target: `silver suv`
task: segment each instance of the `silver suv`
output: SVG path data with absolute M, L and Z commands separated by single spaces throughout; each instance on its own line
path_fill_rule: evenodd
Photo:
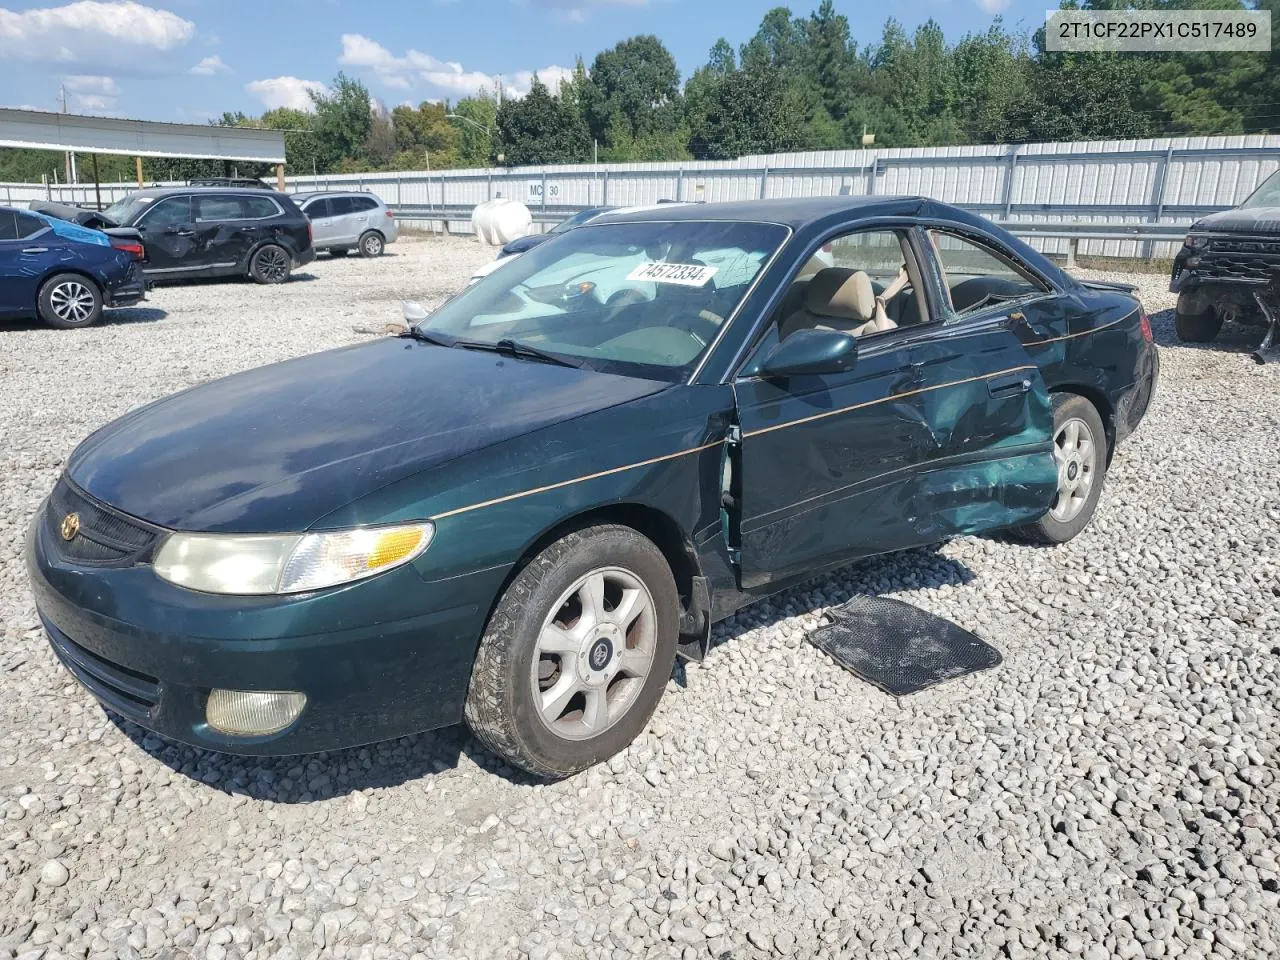
M 318 251 L 327 250 L 334 256 L 344 256 L 354 249 L 367 258 L 381 255 L 386 244 L 395 242 L 398 230 L 394 215 L 375 194 L 364 192 L 307 192 L 293 194 L 292 198 L 312 223 L 313 247 Z

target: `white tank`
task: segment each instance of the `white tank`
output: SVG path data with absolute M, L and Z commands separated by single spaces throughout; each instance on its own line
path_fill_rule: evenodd
M 492 246 L 501 246 L 511 241 L 528 235 L 531 231 L 532 219 L 529 209 L 522 202 L 509 198 L 496 198 L 477 205 L 472 213 L 472 226 L 481 243 Z

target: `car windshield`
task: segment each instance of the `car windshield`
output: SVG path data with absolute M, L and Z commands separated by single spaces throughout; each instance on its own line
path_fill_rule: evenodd
M 1244 208 L 1273 207 L 1280 207 L 1280 171 L 1277 171 L 1261 184 L 1240 206 Z
M 508 342 L 567 358 L 592 369 L 677 382 L 690 372 L 740 303 L 756 276 L 788 236 L 788 229 L 777 224 L 711 221 L 621 223 L 583 226 L 537 247 L 470 286 L 423 321 L 420 329 L 472 344 L 501 345 Z
M 101 215 L 115 223 L 123 226 L 131 224 L 141 212 L 154 202 L 154 198 L 132 194 L 112 204 L 103 210 Z

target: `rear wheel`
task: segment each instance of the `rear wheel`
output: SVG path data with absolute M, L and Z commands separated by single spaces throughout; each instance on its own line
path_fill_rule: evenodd
M 263 284 L 279 284 L 285 282 L 290 274 L 292 263 L 289 253 L 281 246 L 274 244 L 266 244 L 257 250 L 251 258 L 249 273 L 254 280 Z
M 103 297 L 96 283 L 81 274 L 64 273 L 53 276 L 43 285 L 38 296 L 38 311 L 41 318 L 48 325 L 56 328 L 67 329 L 86 327 L 98 322 L 103 312 Z
M 652 542 L 631 528 L 608 524 L 570 533 L 538 554 L 512 581 L 491 617 L 475 661 L 465 711 L 469 726 L 485 745 L 511 763 L 541 777 L 557 778 L 576 773 L 623 750 L 644 728 L 661 697 L 675 658 L 679 617 L 677 589 L 664 556 Z
M 384 240 L 381 234 L 375 231 L 368 231 L 359 238 L 358 246 L 361 256 L 368 258 L 378 257 L 383 253 L 384 247 Z
M 1075 394 L 1059 393 L 1053 395 L 1054 427 L 1054 458 L 1058 471 L 1058 491 L 1050 511 L 1036 523 L 1019 528 L 1018 533 L 1027 541 L 1045 544 L 1059 544 L 1074 538 L 1089 524 L 1101 493 L 1107 466 L 1107 439 L 1102 419 L 1090 400 Z
M 1179 297 L 1175 312 L 1175 327 L 1179 339 L 1185 342 L 1207 343 L 1213 341 L 1217 336 L 1223 324 L 1222 316 L 1211 303 L 1206 303 L 1183 292 Z

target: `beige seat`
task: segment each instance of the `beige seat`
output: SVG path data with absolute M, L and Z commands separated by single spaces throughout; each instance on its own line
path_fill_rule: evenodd
M 780 323 L 779 338 L 784 339 L 798 330 L 807 329 L 835 330 L 848 333 L 855 337 L 893 329 L 897 326 L 886 314 L 883 300 L 876 297 L 870 278 L 865 272 L 841 267 L 831 267 L 819 271 L 808 284 L 805 305 L 788 316 Z

